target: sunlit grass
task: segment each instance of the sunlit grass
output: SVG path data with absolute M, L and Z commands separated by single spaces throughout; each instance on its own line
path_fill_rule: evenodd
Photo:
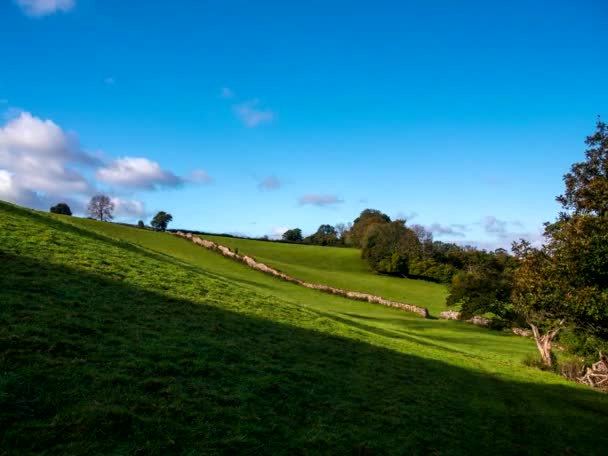
M 608 396 L 564 381 L 558 376 L 522 366 L 521 359 L 535 349 L 529 340 L 454 322 L 423 319 L 401 311 L 320 293 L 274 279 L 173 236 L 106 223 L 42 214 L 0 202 L 0 454 L 472 454 L 573 453 L 596 454 L 606 444 L 605 430 L 608 423 Z

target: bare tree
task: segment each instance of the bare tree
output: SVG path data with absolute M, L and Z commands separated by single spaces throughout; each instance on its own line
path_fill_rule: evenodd
M 92 197 L 89 203 L 88 208 L 88 213 L 91 217 L 101 221 L 107 221 L 113 219 L 113 215 L 114 205 L 109 197 L 105 195 L 97 195 Z

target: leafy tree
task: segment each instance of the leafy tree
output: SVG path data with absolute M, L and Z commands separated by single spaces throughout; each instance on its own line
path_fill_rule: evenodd
M 392 221 L 389 216 L 378 210 L 372 209 L 366 209 L 361 212 L 360 216 L 354 220 L 352 227 L 349 234 L 349 240 L 351 244 L 357 247 L 363 247 L 363 241 L 369 228 L 376 224 L 388 223 Z
M 161 231 L 165 231 L 167 227 L 169 222 L 173 221 L 172 215 L 163 211 L 159 211 L 154 217 L 151 221 L 150 225 L 156 230 Z
M 102 221 L 108 221 L 113 219 L 114 204 L 108 196 L 104 195 L 97 195 L 92 197 L 89 203 L 87 210 L 89 215 L 93 218 Z
M 420 253 L 420 245 L 415 232 L 405 226 L 405 222 L 399 220 L 388 223 L 377 223 L 370 226 L 363 241 L 362 257 L 368 261 L 372 269 L 378 272 L 392 274 L 407 275 L 409 271 L 409 262 L 418 257 Z
M 513 288 L 513 274 L 517 264 L 516 259 L 504 252 L 496 253 L 481 253 L 478 261 L 453 276 L 446 302 L 447 306 L 459 304 L 464 318 L 469 318 L 475 315 L 481 315 L 489 312 L 505 320 L 512 321 L 517 319 L 510 300 Z
M 301 242 L 303 239 L 302 232 L 300 228 L 293 228 L 295 229 L 290 229 L 283 233 L 282 238 L 284 241 L 295 242 Z
M 71 216 L 72 214 L 70 207 L 65 203 L 59 203 L 56 205 L 51 207 L 50 210 L 51 213 L 60 214 L 64 215 Z
M 338 243 L 338 239 L 337 230 L 332 226 L 328 224 L 322 224 L 314 234 L 304 239 L 305 242 L 312 244 L 320 245 L 325 246 L 330 245 L 334 245 Z
M 139 220 L 137 226 L 139 227 L 137 228 L 143 229 L 145 228 L 145 224 L 144 224 L 143 220 Z
M 595 133 L 587 138 L 585 142 L 588 147 L 585 153 L 586 160 L 572 165 L 571 171 L 564 176 L 566 189 L 565 193 L 557 198 L 565 210 L 573 211 L 575 215 L 590 214 L 600 217 L 608 215 L 608 127 L 605 123 L 598 119 Z
M 552 342 L 564 325 L 572 325 L 605 335 L 608 329 L 608 130 L 605 124 L 598 120 L 596 133 L 587 138 L 586 161 L 572 165 L 571 171 L 564 176 L 566 192 L 557 198 L 563 208 L 556 222 L 545 224 L 546 244 L 536 250 L 524 241 L 514 244 L 514 250 L 521 260 L 521 265 L 516 272 L 514 280 L 513 303 L 532 329 L 538 349 L 545 364 L 550 368 L 552 363 L 551 356 Z

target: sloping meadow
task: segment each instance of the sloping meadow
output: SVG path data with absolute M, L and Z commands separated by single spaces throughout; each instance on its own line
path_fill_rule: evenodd
M 572 453 L 601 454 L 607 444 L 608 396 L 567 382 L 556 376 L 520 366 L 520 358 L 534 349 L 528 341 L 453 322 L 424 320 L 397 310 L 327 295 L 273 279 L 173 236 L 109 224 L 42 214 L 0 202 L 0 454 L 472 454 Z

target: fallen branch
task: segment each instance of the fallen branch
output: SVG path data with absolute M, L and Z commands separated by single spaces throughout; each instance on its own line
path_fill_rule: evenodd
M 608 389 L 608 358 L 600 352 L 600 359 L 601 360 L 591 365 L 593 366 L 587 369 L 585 375 L 576 379 L 581 383 L 596 388 L 604 389 Z

